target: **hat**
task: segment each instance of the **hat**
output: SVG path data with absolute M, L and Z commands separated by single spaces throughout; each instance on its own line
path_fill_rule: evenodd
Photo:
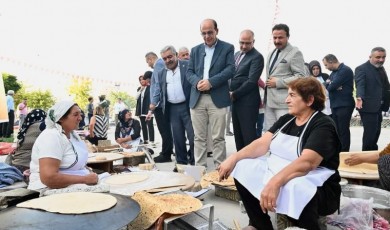
M 8 90 L 7 95 L 14 95 L 14 91 L 12 90 Z

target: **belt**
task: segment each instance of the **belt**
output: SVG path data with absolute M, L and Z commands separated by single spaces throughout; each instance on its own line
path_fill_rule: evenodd
M 200 91 L 200 94 L 210 94 L 211 91 L 209 90 L 205 90 L 207 91 Z
M 167 102 L 171 105 L 179 105 L 184 104 L 187 102 L 185 101 L 179 103 L 175 103 Z

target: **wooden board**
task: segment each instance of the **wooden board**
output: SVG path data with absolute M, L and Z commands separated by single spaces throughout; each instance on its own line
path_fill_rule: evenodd
M 353 153 L 352 152 L 350 153 L 341 153 L 340 156 L 340 164 L 338 169 L 341 177 L 346 178 L 356 179 L 371 180 L 375 180 L 379 179 L 378 168 L 376 164 L 373 164 L 365 163 L 353 166 L 346 165 L 344 162 L 347 157 L 348 159 L 348 155 Z

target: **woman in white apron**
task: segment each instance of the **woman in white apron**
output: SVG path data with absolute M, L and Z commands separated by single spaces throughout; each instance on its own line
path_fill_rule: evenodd
M 290 113 L 281 117 L 263 136 L 230 157 L 222 163 L 218 169 L 221 179 L 228 177 L 231 173 L 235 180 L 236 186 L 250 219 L 250 225 L 257 229 L 274 229 L 267 213 L 269 211 L 287 215 L 290 221 L 298 227 L 312 230 L 319 229 L 318 217 L 334 213 L 339 206 L 341 190 L 339 183 L 340 177 L 337 169 L 339 165 L 339 154 L 341 146 L 334 124 L 330 117 L 320 112 L 324 109 L 325 95 L 322 85 L 315 78 L 300 78 L 289 83 L 288 96 L 286 102 Z
M 46 128 L 39 136 L 33 146 L 30 167 L 31 172 L 30 177 L 29 189 L 38 190 L 48 187 L 53 189 L 64 188 L 73 184 L 86 184 L 90 185 L 97 184 L 98 180 L 97 174 L 91 172 L 85 167 L 88 159 L 88 150 L 85 144 L 74 130 L 77 130 L 81 119 L 81 111 L 78 105 L 71 101 L 62 101 L 57 103 L 49 109 L 45 120 Z
M 126 109 L 119 113 L 118 118 L 119 121 L 116 126 L 115 135 L 115 139 L 118 144 L 123 148 L 123 151 L 128 152 L 133 152 L 137 151 L 141 140 L 140 134 L 141 130 L 140 122 L 139 121 L 132 118 L 132 112 Z

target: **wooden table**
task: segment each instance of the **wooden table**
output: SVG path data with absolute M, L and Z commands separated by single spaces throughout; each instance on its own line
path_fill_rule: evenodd
M 110 209 L 99 212 L 75 215 L 73 214 L 63 214 L 46 212 L 46 211 L 23 208 L 13 207 L 0 211 L 0 221 L 1 229 L 12 229 L 16 230 L 35 229 L 54 229 L 58 230 L 81 229 L 118 229 L 125 226 L 136 218 L 140 211 L 140 207 L 138 203 L 132 199 L 128 197 L 113 194 L 111 194 L 117 198 L 117 204 Z
M 358 165 L 354 166 L 342 167 L 339 167 L 339 173 L 342 178 L 345 178 L 355 183 L 356 184 L 362 185 L 364 181 L 369 180 L 373 181 L 375 180 L 379 180 L 379 174 L 377 169 L 377 165 L 372 164 L 364 163 L 364 165 L 368 165 L 365 173 L 364 167 L 362 167 L 363 164 Z M 344 161 L 350 154 L 355 154 L 378 152 L 376 151 L 361 151 L 359 152 L 341 152 L 340 155 L 340 161 Z M 356 170 L 360 165 L 361 171 L 362 172 L 355 172 Z M 344 163 L 340 162 L 340 166 Z M 348 168 L 351 168 L 351 171 L 348 170 Z
M 109 172 L 109 173 L 113 172 L 113 163 L 115 160 L 119 160 L 124 158 L 125 157 L 121 154 L 117 153 L 91 153 L 91 157 L 88 158 L 87 165 L 92 168 L 97 169 L 103 170 L 105 172 Z M 98 156 L 106 157 L 106 159 L 104 160 L 96 160 L 96 157 L 100 157 Z

